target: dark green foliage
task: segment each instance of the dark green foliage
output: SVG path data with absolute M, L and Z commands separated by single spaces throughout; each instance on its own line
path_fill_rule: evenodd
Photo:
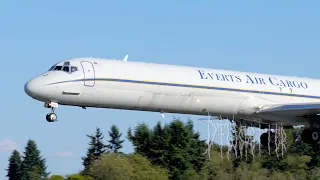
M 70 174 L 72 175 L 68 175 L 66 179 L 67 180 L 92 180 L 94 179 L 90 177 L 85 175 L 77 174 Z
M 50 180 L 64 180 L 65 178 L 63 176 L 59 175 L 53 175 L 49 178 L 47 179 Z
M 122 142 L 123 144 L 124 140 L 120 140 L 120 139 L 122 135 L 122 133 L 120 133 L 118 128 L 114 125 L 113 126 L 112 124 L 111 129 L 109 132 L 110 140 L 108 142 L 110 143 L 106 146 L 109 152 L 112 152 L 116 153 L 120 151 L 118 150 L 122 148 Z
M 25 148 L 25 149 L 24 155 L 21 167 L 21 173 L 22 179 L 31 179 L 44 178 L 48 177 L 49 173 L 46 172 L 46 168 L 47 168 L 45 164 L 45 159 L 41 156 L 36 144 L 35 141 L 31 140 L 28 140 L 27 145 Z
M 261 156 L 258 155 L 258 144 L 255 144 L 255 154 L 254 158 L 248 148 L 247 158 L 245 149 L 240 151 L 239 148 L 235 151 L 224 145 L 220 151 L 220 145 L 214 144 L 210 149 L 210 160 L 205 153 L 207 147 L 206 143 L 200 139 L 200 135 L 193 130 L 193 124 L 190 120 L 186 123 L 176 119 L 170 123 L 163 126 L 159 122 L 151 129 L 145 124 L 139 124 L 134 130 L 128 129 L 128 138 L 133 144 L 135 153 L 131 154 L 118 153 L 122 146 L 123 140 L 120 140 L 121 134 L 116 126 L 112 126 L 109 132 L 110 138 L 108 146 L 103 145 L 103 135 L 97 127 L 95 135 L 87 135 L 90 139 L 89 147 L 87 152 L 87 156 L 82 159 L 85 166 L 83 173 L 70 175 L 65 177 L 56 175 L 46 179 L 49 173 L 46 173 L 45 161 L 41 156 L 34 141 L 29 140 L 25 149 L 23 158 L 21 159 L 18 151 L 13 151 L 9 161 L 7 177 L 18 180 L 63 179 L 85 180 L 102 179 L 150 179 L 155 180 L 160 179 L 209 180 L 216 179 L 227 180 L 232 179 L 236 180 L 257 179 L 261 180 L 278 179 L 296 180 L 301 179 L 312 180 L 319 179 L 320 175 L 320 144 L 310 145 L 302 142 L 300 136 L 302 129 L 286 130 L 286 151 L 282 157 L 281 151 L 277 156 L 274 145 L 270 147 L 270 155 L 267 147 L 261 147 Z M 244 141 L 244 135 L 240 135 L 238 141 Z M 114 153 L 105 153 L 106 147 Z M 231 153 L 228 160 L 226 153 L 230 151 Z M 233 153 L 238 152 L 238 159 Z M 244 157 L 239 157 L 242 151 Z M 223 158 L 221 160 L 221 150 Z M 237 131 L 241 131 L 238 127 Z
M 204 165 L 205 159 L 203 153 L 206 147 L 205 142 L 199 139 L 199 134 L 193 132 L 193 124 L 190 120 L 185 124 L 181 121 L 176 119 L 171 124 L 165 125 L 162 129 L 160 122 L 153 128 L 155 129 L 150 130 L 147 125 L 143 124 L 138 125 L 133 134 L 129 128 L 128 134 L 128 138 L 133 144 L 135 148 L 136 153 L 140 154 L 150 159 L 152 163 L 156 164 L 168 169 L 171 175 L 171 179 L 182 179 L 185 175 L 184 171 L 188 169 L 188 172 L 199 172 Z
M 151 139 L 152 133 L 149 129 L 147 125 L 143 123 L 144 124 L 140 124 L 135 128 L 134 135 L 132 135 L 131 128 L 129 128 L 128 133 L 128 138 L 134 145 L 135 152 L 144 156 L 150 157 L 149 156 L 150 152 L 148 148 L 152 146 L 152 142 Z
M 312 157 L 311 161 L 308 163 L 308 167 L 311 169 L 316 167 L 320 167 L 320 145 L 318 144 L 314 144 L 310 145 L 305 143 L 301 140 L 301 133 L 304 128 L 300 128 L 291 131 L 293 140 L 292 141 L 292 148 L 290 153 L 293 153 L 299 155 L 306 155 Z
M 100 128 L 96 128 L 96 130 L 95 135 L 88 135 L 86 136 L 90 138 L 89 147 L 87 151 L 86 157 L 83 157 L 82 160 L 83 160 L 84 172 L 82 173 L 86 173 L 90 167 L 90 166 L 94 160 L 97 160 L 105 151 L 106 146 L 103 142 L 103 139 L 104 137 L 100 130 Z
M 9 159 L 9 166 L 7 170 L 8 172 L 6 176 L 7 178 L 8 176 L 8 180 L 20 180 L 21 178 L 21 158 L 19 152 L 16 150 L 14 150 L 10 158 Z
M 246 130 L 247 129 L 239 126 L 238 125 L 235 129 L 235 132 L 232 133 L 232 142 L 235 147 L 236 145 L 236 148 L 232 150 L 233 154 L 237 156 L 238 157 L 233 160 L 233 164 L 235 168 L 238 167 L 238 166 L 240 163 L 246 161 L 244 162 L 250 163 L 253 161 L 253 157 L 251 153 L 249 152 L 248 152 L 250 148 L 249 146 L 254 138 L 252 137 L 254 136 L 249 136 L 245 134 Z M 251 142 L 247 144 L 245 142 Z M 253 146 L 257 146 L 256 144 Z M 246 154 L 248 155 L 245 155 Z
M 318 176 L 317 170 L 309 171 L 308 164 L 312 157 L 303 154 L 299 155 L 294 153 L 295 149 L 295 143 L 300 140 L 294 138 L 294 130 L 290 130 L 286 131 L 287 141 L 286 146 L 287 150 L 282 158 L 281 152 L 278 153 L 278 156 L 275 152 L 275 147 L 271 147 L 270 155 L 267 147 L 262 147 L 261 152 L 262 156 L 259 156 L 256 150 L 256 155 L 253 160 L 249 161 L 243 158 L 239 158 L 236 161 L 234 154 L 230 156 L 230 161 L 225 158 L 221 161 L 220 153 L 220 149 L 216 145 L 212 148 L 211 153 L 211 160 L 207 160 L 205 167 L 200 173 L 201 179 L 234 179 L 238 180 L 247 179 L 257 179 L 261 180 L 278 179 L 310 179 L 314 178 L 308 175 L 312 173 L 314 176 Z M 223 147 L 223 154 L 226 155 L 227 147 Z M 238 162 L 236 166 L 234 166 L 234 161 Z
M 123 180 L 121 179 L 128 180 L 164 180 L 168 179 L 168 174 L 167 170 L 160 168 L 156 166 L 152 165 L 148 159 L 140 155 L 136 154 L 129 154 L 111 153 L 105 154 L 91 166 L 89 174 L 95 180 Z
M 262 156 L 258 159 L 261 164 L 262 168 L 268 169 L 271 173 L 279 171 L 284 172 L 288 172 L 293 173 L 297 171 L 295 170 L 302 170 L 304 171 L 309 169 L 308 165 L 313 157 L 308 155 L 308 153 L 302 152 L 303 150 L 299 148 L 296 147 L 299 146 L 303 146 L 306 148 L 310 146 L 302 142 L 300 138 L 297 138 L 297 133 L 301 130 L 297 129 L 294 129 L 296 130 L 286 130 L 286 135 L 287 139 L 285 145 L 287 150 L 282 157 L 281 152 L 277 154 L 275 151 L 275 146 L 271 146 L 270 149 L 270 154 L 269 156 L 269 151 L 267 147 L 262 147 Z M 314 158 L 318 158 L 315 155 Z
M 30 171 L 27 172 L 26 180 L 43 180 L 43 179 L 39 174 L 37 171 L 38 170 L 34 168 L 34 170 Z
M 167 153 L 166 152 L 170 142 L 170 132 L 168 126 L 166 126 L 163 128 L 162 129 L 161 124 L 159 121 L 154 128 L 152 134 L 152 139 L 150 142 L 149 151 L 149 158 L 154 164 L 161 165 L 164 167 L 167 167 L 168 165 L 168 161 L 166 161 L 167 157 Z
M 190 161 L 193 166 L 193 169 L 197 172 L 201 171 L 202 168 L 206 159 L 204 155 L 203 154 L 207 146 L 205 142 L 206 141 L 200 140 L 200 134 L 197 132 L 196 134 L 193 129 L 193 124 L 191 120 L 190 119 L 187 123 L 186 128 L 187 128 L 191 138 L 189 144 L 190 142 L 190 145 L 188 149 L 188 154 L 192 154 L 191 158 L 190 156 Z

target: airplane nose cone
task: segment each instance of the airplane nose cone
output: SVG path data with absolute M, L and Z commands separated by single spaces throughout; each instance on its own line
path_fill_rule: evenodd
M 25 84 L 24 89 L 26 94 L 32 97 L 36 97 L 37 93 L 39 93 L 39 85 L 35 80 L 31 80 L 29 81 Z

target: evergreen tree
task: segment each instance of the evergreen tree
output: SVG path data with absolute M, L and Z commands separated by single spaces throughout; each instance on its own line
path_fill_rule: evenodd
M 127 134 L 129 140 L 132 142 L 136 153 L 148 157 L 150 157 L 150 149 L 152 145 L 152 131 L 149 130 L 148 126 L 144 123 L 140 124 L 135 128 L 135 130 L 133 134 L 130 127 Z
M 23 179 L 31 179 L 31 178 L 36 176 L 37 175 L 41 178 L 47 178 L 49 174 L 46 171 L 45 159 L 41 156 L 35 141 L 31 140 L 28 140 L 27 145 L 25 148 L 25 150 L 21 168 L 22 178 Z
M 6 169 L 8 172 L 6 176 L 6 177 L 10 178 L 7 180 L 21 180 L 21 158 L 19 152 L 16 150 L 14 150 L 10 158 L 9 159 L 9 165 L 8 169 Z
M 109 131 L 110 140 L 108 142 L 110 143 L 106 146 L 108 149 L 108 150 L 115 153 L 119 152 L 119 149 L 123 148 L 122 147 L 122 142 L 123 144 L 124 140 L 120 140 L 120 139 L 122 135 L 122 133 L 120 133 L 118 128 L 114 125 L 111 126 L 111 131 Z
M 188 151 L 190 148 L 191 134 L 189 134 L 188 130 L 180 120 L 175 120 L 169 125 L 171 137 L 170 140 L 168 151 L 169 168 L 171 176 L 171 179 L 182 179 L 183 173 L 188 169 L 192 169 L 191 159 L 193 155 L 194 154 L 189 154 Z
M 44 180 L 44 178 L 42 178 L 39 174 L 38 172 L 37 174 L 37 170 L 35 167 L 34 171 L 30 171 L 27 173 L 27 177 L 26 180 Z
M 195 132 L 194 133 L 193 127 L 194 127 L 192 122 L 190 119 L 185 126 L 189 133 L 191 138 L 189 142 L 190 143 L 188 151 L 189 152 L 187 153 L 192 155 L 190 161 L 192 163 L 193 167 L 196 172 L 200 172 L 204 166 L 205 164 L 206 157 L 202 154 L 206 151 L 207 146 L 204 140 L 200 140 L 200 134 Z
M 170 136 L 170 131 L 169 126 L 165 125 L 163 129 L 161 126 L 161 122 L 159 121 L 153 129 L 152 138 L 149 149 L 150 153 L 149 157 L 150 161 L 154 164 L 164 166 L 162 167 L 167 167 L 168 165 L 167 160 L 166 162 L 167 156 L 167 150 L 169 146 Z
M 135 152 L 148 158 L 153 164 L 158 165 L 164 167 L 170 171 L 171 179 L 182 179 L 187 176 L 191 174 L 196 172 L 200 172 L 205 163 L 205 157 L 202 152 L 205 152 L 206 145 L 205 142 L 199 139 L 199 133 L 194 133 L 192 121 L 188 121 L 185 125 L 181 120 L 175 120 L 168 125 L 166 125 L 162 129 L 160 122 L 155 126 L 153 130 L 149 130 L 147 125 L 143 124 L 138 125 L 133 134 L 129 128 L 128 134 L 128 138 L 133 144 L 135 148 Z
M 96 132 L 95 135 L 87 135 L 91 140 L 89 144 L 89 147 L 87 151 L 86 157 L 82 157 L 84 169 L 84 173 L 88 172 L 89 169 L 93 161 L 98 159 L 105 151 L 106 146 L 103 142 L 103 139 L 104 137 L 100 130 L 100 128 L 96 128 Z

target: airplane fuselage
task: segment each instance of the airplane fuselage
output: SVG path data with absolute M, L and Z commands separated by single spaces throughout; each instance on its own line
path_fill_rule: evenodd
M 57 63 L 53 68 L 28 82 L 25 86 L 25 90 L 28 95 L 42 102 L 55 102 L 63 105 L 134 110 L 201 115 L 209 115 L 227 117 L 233 117 L 258 122 L 281 122 L 284 124 L 299 125 L 308 123 L 304 119 L 294 116 L 290 119 L 274 116 L 262 117 L 254 113 L 264 105 L 290 103 L 320 102 L 320 94 L 318 90 L 320 87 L 320 81 L 315 79 L 264 74 L 193 67 L 149 63 L 114 60 L 108 60 L 93 58 L 78 58 Z M 63 67 L 65 63 L 69 67 L 67 71 L 53 69 L 57 66 Z M 74 71 L 71 73 L 72 66 Z

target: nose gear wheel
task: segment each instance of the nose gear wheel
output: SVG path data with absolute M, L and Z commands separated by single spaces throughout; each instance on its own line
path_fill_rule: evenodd
M 54 107 L 51 107 L 51 113 L 48 113 L 46 116 L 46 120 L 49 122 L 56 122 L 57 120 L 57 116 L 55 112 L 54 111 Z M 50 106 L 46 106 L 49 108 L 50 108 Z
M 46 117 L 46 120 L 49 122 L 53 122 L 57 121 L 57 115 L 54 113 L 48 113 Z

